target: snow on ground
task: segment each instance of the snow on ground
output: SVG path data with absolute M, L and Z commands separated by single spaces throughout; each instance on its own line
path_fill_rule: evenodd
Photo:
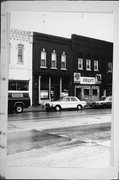
M 42 168 L 53 167 L 67 167 L 90 168 L 106 168 L 110 167 L 110 141 L 105 141 L 105 144 L 104 142 L 99 144 L 91 143 L 87 143 L 84 145 L 76 146 L 69 149 L 70 148 L 64 148 L 64 149 L 56 147 L 52 148 L 54 147 L 47 148 L 49 147 L 45 147 L 41 149 L 34 149 L 30 151 L 23 152 L 9 155 L 8 156 L 7 161 L 8 159 L 8 166 L 17 167 L 38 167 Z

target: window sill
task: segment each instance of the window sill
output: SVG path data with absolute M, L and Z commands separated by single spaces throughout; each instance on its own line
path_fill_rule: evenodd
M 68 70 L 65 68 L 61 68 L 61 70 L 66 70 L 64 71 Z
M 57 70 L 57 68 L 55 67 L 51 67 L 51 69 Z
M 78 70 L 84 70 L 82 68 L 78 68 Z
M 17 64 L 21 65 L 25 65 L 24 64 L 23 62 L 17 62 Z
M 40 68 L 48 69 L 47 68 L 46 66 L 40 66 Z

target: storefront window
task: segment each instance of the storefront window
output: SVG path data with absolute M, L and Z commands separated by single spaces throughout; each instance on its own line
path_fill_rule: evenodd
M 21 80 L 9 80 L 9 90 L 20 91 L 28 91 L 29 89 L 29 82 L 24 80 L 23 81 Z
M 93 89 L 93 95 L 97 95 L 97 89 Z
M 84 95 L 89 95 L 89 89 L 84 89 Z
M 41 86 L 40 95 L 41 99 L 48 99 L 49 97 L 49 78 L 44 76 L 42 76 L 41 79 Z
M 48 90 L 41 90 L 41 93 L 40 91 L 41 94 L 40 95 L 42 100 L 43 99 L 48 99 Z

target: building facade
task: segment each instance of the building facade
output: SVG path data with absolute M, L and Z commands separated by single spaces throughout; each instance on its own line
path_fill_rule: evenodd
M 38 33 L 34 33 L 33 38 L 33 104 L 40 104 L 45 101 L 48 100 L 55 100 L 62 96 L 64 94 L 68 94 L 69 91 L 70 93 L 70 85 L 72 77 L 73 70 L 72 67 L 73 64 L 72 59 L 72 44 L 70 39 L 55 36 Z
M 32 49 L 33 37 L 33 33 L 27 31 L 23 31 L 14 29 L 12 29 L 10 33 L 10 41 L 9 45 L 10 50 L 9 67 L 9 88 L 9 92 L 13 91 L 18 92 L 28 92 L 31 100 L 31 105 L 32 103 Z
M 60 97 L 67 94 L 69 95 L 73 95 L 77 96 L 80 100 L 85 100 L 89 103 L 93 101 L 99 100 L 99 98 L 103 96 L 107 96 L 112 94 L 112 70 L 113 48 L 113 43 L 108 42 L 91 38 L 80 36 L 73 34 L 71 37 L 71 39 L 39 33 L 34 33 L 33 38 L 33 99 L 33 104 L 41 104 L 45 101 L 52 100 L 56 100 Z
M 72 93 L 82 100 L 86 100 L 89 104 L 93 101 L 99 100 L 99 98 L 103 96 L 107 96 L 112 94 L 112 69 L 113 49 L 113 44 L 108 42 L 91 38 L 80 36 L 74 34 L 71 39 L 72 39 L 73 59 L 74 64 L 73 68 L 74 76 L 72 83 L 74 87 L 74 92 Z

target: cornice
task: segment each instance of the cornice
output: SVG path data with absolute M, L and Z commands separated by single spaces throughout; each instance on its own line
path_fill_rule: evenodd
M 10 34 L 10 40 L 18 41 L 23 42 L 27 42 L 31 43 L 33 38 L 33 33 L 29 31 L 25 31 L 16 29 L 11 29 Z

